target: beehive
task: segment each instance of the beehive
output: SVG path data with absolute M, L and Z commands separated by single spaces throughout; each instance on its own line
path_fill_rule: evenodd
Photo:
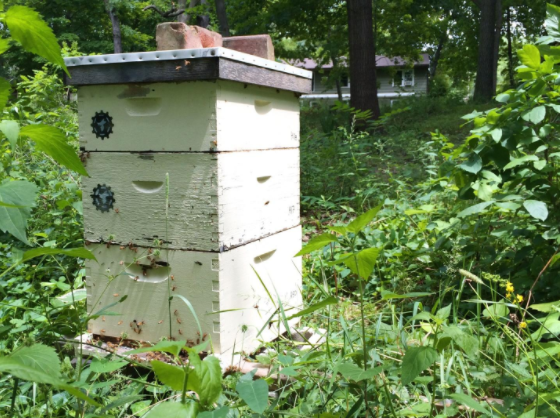
M 83 179 L 85 238 L 98 261 L 86 263 L 89 313 L 101 312 L 89 325 L 90 331 L 98 335 L 156 342 L 162 338 L 188 339 L 194 342 L 210 337 L 215 352 L 251 351 L 263 340 L 274 339 L 283 328 L 276 322 L 270 327 L 268 321 L 276 318 L 280 302 L 289 314 L 301 306 L 301 259 L 292 257 L 301 249 L 301 230 L 299 223 L 299 94 L 311 90 L 311 76 L 309 72 L 223 48 L 108 55 L 65 59 L 72 76 L 66 83 L 78 86 L 80 144 L 90 177 Z M 202 329 L 201 334 L 188 303 L 194 308 Z M 110 316 L 102 309 L 110 305 Z

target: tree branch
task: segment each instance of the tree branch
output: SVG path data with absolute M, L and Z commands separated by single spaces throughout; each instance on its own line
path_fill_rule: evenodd
M 143 11 L 152 10 L 164 17 L 175 17 L 184 13 L 185 11 L 184 9 L 176 10 L 173 6 L 169 11 L 165 12 L 159 9 L 156 5 L 150 5 L 143 8 Z

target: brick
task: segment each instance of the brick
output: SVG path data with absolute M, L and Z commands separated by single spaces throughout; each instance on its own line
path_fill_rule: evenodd
M 251 35 L 249 36 L 239 36 L 223 38 L 223 46 L 226 48 L 253 55 L 273 61 L 275 60 L 274 49 L 270 35 Z
M 156 33 L 157 50 L 195 49 L 196 48 L 203 48 L 202 42 L 196 29 L 181 22 L 165 22 L 157 26 Z
M 197 26 L 191 26 L 196 30 L 199 37 L 201 41 L 203 48 L 222 47 L 223 43 L 221 34 L 217 33 L 201 27 Z

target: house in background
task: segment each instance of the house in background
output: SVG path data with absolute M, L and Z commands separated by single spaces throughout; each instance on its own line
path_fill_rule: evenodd
M 405 97 L 417 95 L 424 95 L 428 93 L 428 80 L 430 61 L 429 54 L 421 54 L 420 59 L 412 66 L 399 57 L 376 56 L 377 70 L 378 96 L 381 104 L 391 104 L 396 100 Z M 313 89 L 311 94 L 302 95 L 301 100 L 309 101 L 312 106 L 322 100 L 328 100 L 333 101 L 338 100 L 337 88 L 334 82 L 330 85 L 326 84 L 329 73 L 334 66 L 330 63 L 319 67 L 315 61 L 310 59 L 306 59 L 293 65 L 313 71 Z M 350 86 L 351 80 L 346 76 L 341 76 L 340 83 L 343 101 L 350 100 Z

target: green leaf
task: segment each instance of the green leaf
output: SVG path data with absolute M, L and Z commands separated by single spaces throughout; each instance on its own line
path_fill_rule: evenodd
M 493 303 L 495 304 L 491 304 L 488 308 L 484 309 L 482 313 L 483 317 L 488 318 L 505 318 L 509 313 L 510 312 L 506 304 L 502 303 Z
M 483 212 L 486 208 L 494 203 L 494 201 L 487 201 L 469 207 L 460 212 L 457 216 L 460 218 Z
M 186 346 L 186 341 L 161 341 L 154 346 L 148 347 L 144 347 L 136 349 L 131 351 L 127 351 L 127 355 L 138 354 L 148 352 L 165 352 L 175 355 L 173 356 L 178 356 L 179 352 Z
M 9 8 L 4 17 L 5 22 L 9 28 L 12 38 L 20 43 L 28 51 L 36 54 L 59 66 L 69 75 L 63 59 L 61 55 L 61 50 L 56 38 L 51 28 L 43 21 L 38 13 L 32 9 L 24 6 L 15 5 Z
M 466 161 L 459 165 L 457 166 L 461 169 L 468 172 L 475 174 L 479 172 L 482 168 L 482 160 L 479 155 L 475 153 L 471 153 L 469 157 Z
M 389 291 L 383 291 L 381 292 L 382 298 L 382 300 L 403 299 L 410 298 L 423 297 L 428 296 L 433 294 L 434 293 L 422 292 L 412 292 L 405 294 L 400 295 Z
M 293 315 L 292 315 L 286 319 L 290 320 L 299 317 L 307 315 L 314 312 L 322 309 L 329 305 L 338 304 L 338 299 L 332 296 L 330 296 L 325 299 L 304 309 Z
M 527 200 L 523 202 L 523 205 L 530 215 L 534 218 L 544 221 L 548 218 L 548 211 L 547 207 L 545 203 L 541 201 L 531 200 Z
M 170 402 L 159 403 L 146 414 L 142 418 L 196 418 L 198 411 L 198 404 L 195 402 L 191 402 L 184 404 L 177 402 Z
M 421 372 L 429 368 L 438 358 L 438 354 L 436 350 L 430 347 L 412 347 L 407 349 L 406 353 L 403 359 L 402 366 L 402 370 L 401 379 L 404 386 L 412 382 L 415 378 L 419 376 Z
M 305 247 L 296 254 L 295 257 L 311 253 L 312 252 L 321 249 L 328 244 L 332 242 L 338 242 L 338 238 L 332 234 L 326 233 L 315 237 L 310 240 Z
M 557 302 L 553 302 L 538 304 L 534 304 L 529 306 L 530 309 L 532 309 L 536 310 L 540 312 L 547 313 L 553 312 L 557 310 L 556 308 L 560 308 L 560 301 L 555 301 Z
M 479 343 L 477 338 L 464 332 L 456 326 L 452 325 L 445 327 L 443 331 L 443 335 L 450 337 L 469 357 L 473 358 L 478 353 L 479 347 Z
M 503 94 L 498 94 L 496 97 L 496 101 L 497 101 L 501 103 L 506 103 L 509 101 L 510 97 L 510 95 L 506 93 L 501 93 Z
M 471 397 L 465 394 L 459 393 L 451 394 L 450 393 L 449 397 L 454 400 L 461 404 L 466 406 L 476 411 L 484 414 L 491 415 L 490 411 L 485 408 L 477 401 Z
M 537 124 L 543 121 L 546 115 L 546 107 L 542 105 L 534 108 L 528 111 L 524 114 L 522 116 L 523 119 L 534 124 Z
M 9 363 L 14 364 L 19 363 L 47 376 L 51 379 L 60 377 L 60 361 L 54 348 L 41 344 L 34 344 L 33 346 L 23 347 L 17 350 L 5 357 L 0 358 L 0 371 L 3 364 Z M 23 378 L 25 380 L 36 380 Z M 39 383 L 50 383 L 49 381 Z
M 184 382 L 186 375 L 185 370 L 181 367 L 173 365 L 157 360 L 151 361 L 152 368 L 157 377 L 159 381 L 168 386 L 172 389 L 176 391 L 182 391 Z
M 560 37 L 560 7 L 552 4 L 547 3 L 546 17 L 545 24 L 548 35 L 555 37 Z
M 0 78 L 0 111 L 2 111 L 6 105 L 9 99 L 11 91 L 11 84 L 5 79 L 1 77 Z
M 23 255 L 22 262 L 24 262 L 36 257 L 44 255 L 66 255 L 72 257 L 82 258 L 87 259 L 96 260 L 95 256 L 88 250 L 84 248 L 63 249 L 42 247 L 26 251 Z
M 56 307 L 61 306 L 70 305 L 74 302 L 78 302 L 87 299 L 87 290 L 83 288 L 81 289 L 77 289 L 64 294 L 53 299 L 51 299 L 51 304 Z
M 10 40 L 9 38 L 7 39 L 0 39 L 0 54 L 2 54 L 8 50 L 11 46 Z
M 120 369 L 129 363 L 126 361 L 116 361 L 110 360 L 106 358 L 94 358 L 91 363 L 90 366 L 91 371 L 98 373 L 110 373 Z
M 194 370 L 190 373 L 188 385 L 193 390 L 199 395 L 200 403 L 207 408 L 218 400 L 222 392 L 222 373 L 219 360 L 216 356 L 207 356 L 201 363 L 199 360 L 198 354 L 189 352 L 189 358 L 194 366 Z
M 504 170 L 507 170 L 517 166 L 525 164 L 526 162 L 537 161 L 538 161 L 538 157 L 534 155 L 527 155 L 522 157 L 514 159 L 507 164 L 504 168 Z
M 351 363 L 343 363 L 336 368 L 337 372 L 339 372 L 342 376 L 348 380 L 352 380 L 358 382 L 366 379 L 370 379 L 381 372 L 384 369 L 381 367 L 371 368 L 366 371 L 355 364 Z
M 380 205 L 359 216 L 350 223 L 347 227 L 348 231 L 355 234 L 361 231 L 374 219 L 377 214 L 381 209 L 383 205 Z
M 378 256 L 381 250 L 378 248 L 369 248 L 359 252 L 356 254 L 349 254 L 345 256 L 341 257 L 341 259 L 337 260 L 342 262 L 355 274 L 361 277 L 362 279 L 367 280 L 372 273 Z
M 33 183 L 18 180 L 5 183 L 0 186 L 0 201 L 9 205 L 14 205 L 18 207 L 0 206 L 0 229 L 11 234 L 28 245 L 26 234 L 27 221 L 31 214 L 31 207 L 35 205 L 35 200 L 38 188 Z
M 67 142 L 63 132 L 56 128 L 51 126 L 38 124 L 39 125 L 28 125 L 22 128 L 20 132 L 20 136 L 26 136 L 32 139 L 35 143 L 37 149 L 44 152 L 53 158 L 58 163 L 80 174 L 88 176 L 88 174 L 78 156 L 72 147 Z
M 268 405 L 268 385 L 264 380 L 258 379 L 260 380 L 244 381 L 239 381 L 236 386 L 236 391 L 242 399 L 252 411 L 262 414 L 266 409 Z
M 19 125 L 16 121 L 10 120 L 4 120 L 0 122 L 0 130 L 6 137 L 10 143 L 12 149 L 15 149 L 20 129 Z
M 213 411 L 209 411 L 203 412 L 197 415 L 197 418 L 226 418 L 230 410 L 227 406 L 224 406 L 220 408 Z
M 529 44 L 523 45 L 523 49 L 517 51 L 519 57 L 521 62 L 528 67 L 535 70 L 539 69 L 541 61 L 540 51 L 536 46 Z
M 104 413 L 109 411 L 112 409 L 117 408 L 142 399 L 145 397 L 141 395 L 129 395 L 127 396 L 122 396 L 111 402 L 105 406 L 101 409 L 100 413 Z

